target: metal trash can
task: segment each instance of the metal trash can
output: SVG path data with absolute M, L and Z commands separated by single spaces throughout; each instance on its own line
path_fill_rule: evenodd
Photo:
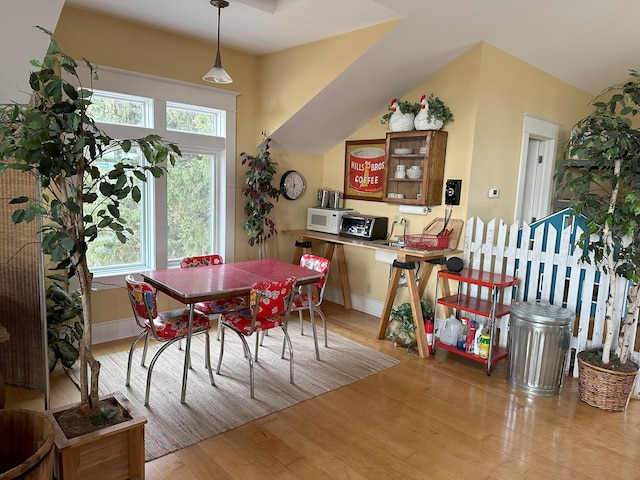
M 507 379 L 510 384 L 517 389 L 532 394 L 542 396 L 553 396 L 561 393 L 564 377 L 564 369 L 570 342 L 575 315 L 571 310 L 544 302 L 517 302 L 512 305 L 510 311 L 510 322 L 508 340 L 508 354 Z

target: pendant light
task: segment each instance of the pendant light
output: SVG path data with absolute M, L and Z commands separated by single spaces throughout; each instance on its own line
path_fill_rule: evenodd
M 229 84 L 233 82 L 232 79 L 222 66 L 220 55 L 220 10 L 228 6 L 230 4 L 225 0 L 210 0 L 211 5 L 212 5 L 218 9 L 218 19 L 217 42 L 217 52 L 214 66 L 204 75 L 203 80 L 221 84 Z

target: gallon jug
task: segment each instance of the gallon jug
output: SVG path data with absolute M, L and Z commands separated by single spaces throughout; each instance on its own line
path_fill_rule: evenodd
M 439 340 L 444 344 L 452 346 L 456 346 L 457 341 L 459 335 L 462 328 L 462 323 L 453 315 L 444 321 L 444 326 L 443 324 L 438 334 Z

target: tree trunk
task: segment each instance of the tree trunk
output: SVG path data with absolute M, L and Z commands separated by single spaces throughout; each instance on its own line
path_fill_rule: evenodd
M 604 223 L 602 238 L 604 245 L 607 264 L 607 271 L 610 281 L 610 289 L 606 307 L 605 322 L 605 326 L 606 334 L 603 346 L 603 352 L 602 361 L 604 365 L 608 365 L 610 361 L 610 355 L 614 337 L 613 330 L 613 314 L 616 297 L 616 277 L 614 253 L 611 228 L 608 220 Z M 609 216 L 613 216 L 616 206 L 619 187 L 619 182 L 616 180 L 612 187 L 609 202 L 608 210 Z M 621 163 L 621 159 L 614 160 L 614 176 L 617 180 L 620 175 Z
M 262 234 L 257 237 L 258 250 L 259 260 L 263 260 L 267 258 L 266 245 L 266 237 Z M 262 229 L 263 233 L 266 227 L 265 222 L 263 217 L 262 222 Z
M 640 298 L 639 296 L 640 284 L 635 282 L 631 287 L 627 299 L 627 312 L 625 317 L 621 322 L 616 353 L 619 357 L 622 364 L 626 363 L 630 356 L 630 352 L 633 327 L 636 321 L 636 314 L 638 310 Z
M 83 410 L 91 410 L 97 407 L 99 399 L 98 386 L 100 364 L 93 356 L 91 351 L 92 339 L 92 327 L 91 290 L 92 276 L 86 264 L 86 257 L 77 265 L 77 274 L 79 279 L 83 311 L 83 333 L 80 344 L 80 382 L 81 404 Z
M 266 242 L 264 237 L 260 237 L 259 241 L 258 242 L 258 248 L 259 260 L 263 260 L 267 258 L 266 247 Z
M 603 230 L 603 240 L 606 246 L 605 248 L 609 248 L 609 252 L 606 257 L 607 263 L 607 268 L 609 279 L 609 292 L 606 304 L 605 317 L 605 338 L 603 348 L 602 361 L 604 365 L 608 365 L 610 361 L 610 355 L 614 337 L 613 328 L 613 318 L 617 287 L 616 280 L 615 265 L 613 257 L 613 248 L 611 244 L 611 236 L 608 223 Z

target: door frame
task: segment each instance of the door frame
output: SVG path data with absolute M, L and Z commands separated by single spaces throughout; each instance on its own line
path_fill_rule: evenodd
M 548 119 L 529 113 L 523 113 L 523 130 L 518 178 L 518 183 L 514 216 L 517 221 L 521 220 L 521 211 L 524 201 L 523 197 L 525 189 L 525 176 L 527 169 L 527 163 L 529 143 L 531 139 L 540 140 L 542 143 L 543 158 L 552 160 L 543 162 L 543 176 L 544 182 L 541 187 L 540 194 L 549 208 L 548 213 L 551 213 L 553 177 L 555 169 L 555 162 L 558 140 L 560 123 L 556 121 Z

